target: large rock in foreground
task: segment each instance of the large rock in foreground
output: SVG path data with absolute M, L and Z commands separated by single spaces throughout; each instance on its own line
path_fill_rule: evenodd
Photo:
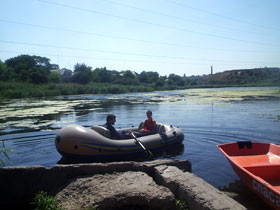
M 188 203 L 190 209 L 201 210 L 207 209 L 220 210 L 224 209 L 241 210 L 246 209 L 241 205 L 198 177 L 190 173 L 191 169 L 191 165 L 189 161 L 185 160 L 157 160 L 146 162 L 124 162 L 59 165 L 49 168 L 40 166 L 20 167 L 8 167 L 0 168 L 0 179 L 2 180 L 0 194 L 0 203 L 1 209 L 24 209 L 24 205 L 30 204 L 36 193 L 40 191 L 44 191 L 51 195 L 55 195 L 64 209 L 86 209 L 89 207 L 97 207 L 100 209 L 126 209 L 132 207 L 136 209 L 176 209 L 174 204 L 176 199 L 180 199 Z
M 144 209 L 145 206 L 148 209 L 162 209 L 163 207 L 166 209 L 175 209 L 175 197 L 168 188 L 156 184 L 152 178 L 143 172 L 125 172 L 123 173 L 119 173 L 100 175 L 96 175 L 89 177 L 78 178 L 72 181 L 72 182 L 56 195 L 56 197 L 60 204 L 67 210 L 76 209 L 85 209 L 91 206 L 97 207 L 99 209 L 103 209 L 120 208 L 126 206 L 138 206 Z
M 45 191 L 49 194 L 54 195 L 57 190 L 62 188 L 72 180 L 80 177 L 110 174 L 117 173 L 124 173 L 130 171 L 146 173 L 148 176 L 153 177 L 155 173 L 154 168 L 161 165 L 175 166 L 185 171 L 191 171 L 191 165 L 189 161 L 185 160 L 169 160 L 157 160 L 145 162 L 135 162 L 131 161 L 125 162 L 99 163 L 76 164 L 64 165 L 57 165 L 50 168 L 41 166 L 28 166 L 6 167 L 0 168 L 0 181 L 1 179 L 0 202 L 1 209 L 17 209 L 30 204 L 33 200 L 35 194 L 41 191 Z
M 176 167 L 170 166 L 166 166 L 162 165 L 155 168 L 156 172 L 156 177 L 155 179 L 157 183 L 169 188 L 174 194 L 179 199 L 187 201 L 190 209 L 201 210 L 222 210 L 226 209 L 230 210 L 245 210 L 246 208 L 238 203 L 238 202 L 229 197 L 224 193 L 220 191 L 200 178 L 193 174 L 188 172 L 183 172 Z

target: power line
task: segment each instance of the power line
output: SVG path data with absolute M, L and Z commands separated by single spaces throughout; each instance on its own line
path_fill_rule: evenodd
M 190 65 L 196 65 L 209 66 L 210 64 L 208 63 L 198 63 L 174 62 L 156 61 L 138 60 L 134 60 L 128 59 L 130 60 L 124 59 L 107 58 L 93 57 L 84 56 L 70 55 L 51 54 L 43 53 L 29 53 L 17 51 L 10 51 L 0 50 L 0 52 L 9 53 L 24 54 L 28 54 L 39 55 L 37 54 L 54 57 L 58 57 L 75 58 L 86 59 L 105 60 L 113 61 L 126 62 L 130 62 L 149 63 L 163 64 L 167 64 Z M 231 64 L 227 63 L 221 63 L 215 64 L 215 66 L 224 65 L 251 65 L 252 63 L 255 64 L 255 62 L 249 63 L 244 63 L 240 64 L 240 63 L 235 62 Z M 262 63 L 263 65 L 263 61 L 258 63 Z M 275 62 L 276 65 L 280 65 L 280 64 L 276 64 Z M 214 63 L 210 63 L 212 64 Z
M 253 23 L 238 19 L 226 16 L 216 13 L 210 11 L 204 10 L 190 6 L 184 3 L 177 2 L 172 0 L 164 0 L 164 1 L 181 6 L 187 8 L 195 10 L 201 12 L 205 13 L 222 18 L 237 22 L 241 23 L 255 26 L 267 29 L 272 30 L 280 31 L 280 29 L 275 28 L 261 25 Z
M 232 31 L 238 31 L 244 33 L 256 34 L 265 35 L 259 33 L 250 31 L 242 30 L 235 28 L 228 27 L 224 26 L 217 25 L 209 23 L 207 23 L 191 19 L 167 14 L 159 12 L 152 10 L 145 9 L 129 5 L 117 2 L 110 0 L 103 0 L 101 1 L 105 1 L 111 4 L 119 5 L 120 6 L 129 8 L 137 10 L 148 13 L 157 15 L 171 18 L 183 21 L 186 21 L 191 22 L 197 24 L 209 26 L 221 29 L 221 28 Z
M 230 40 L 235 41 L 249 43 L 253 44 L 262 45 L 275 46 L 275 44 L 267 43 L 256 42 L 247 40 L 237 39 L 229 37 L 222 36 L 218 35 L 205 33 L 181 28 L 154 23 L 149 22 L 141 20 L 128 18 L 122 16 L 109 14 L 102 12 L 86 9 L 73 6 L 69 5 L 52 2 L 44 0 L 37 0 L 37 1 L 46 3 L 58 6 L 72 9 L 77 10 L 84 11 L 92 13 L 111 17 L 125 20 L 140 23 L 155 26 L 159 27 L 164 28 L 185 32 L 211 37 L 222 39 Z
M 280 53 L 276 51 L 265 51 L 245 50 L 235 50 L 231 49 L 213 48 L 201 47 L 176 43 L 164 42 L 153 41 L 149 40 L 135 39 L 127 37 L 114 36 L 106 34 L 88 32 L 84 31 L 80 31 L 71 29 L 55 27 L 51 26 L 39 25 L 30 23 L 20 22 L 8 20 L 0 19 L 0 23 L 1 22 L 20 25 L 32 27 L 45 29 L 59 31 L 69 32 L 74 33 L 85 34 L 100 37 L 104 37 L 129 41 L 135 41 L 145 43 L 153 44 L 157 44 L 171 46 L 187 48 L 191 48 L 208 50 L 223 51 L 237 52 L 250 53 Z
M 149 63 L 154 63 L 171 64 L 186 64 L 203 65 L 208 65 L 210 64 L 195 63 L 191 63 L 179 62 L 181 63 L 176 62 L 172 62 L 156 61 L 138 60 L 134 60 L 128 59 L 130 60 L 124 59 L 126 60 L 122 59 L 109 58 L 91 57 L 86 56 L 68 55 L 57 55 L 53 54 L 39 53 L 28 53 L 16 51 L 10 51 L 0 50 L 0 52 L 9 53 L 26 54 L 34 54 L 32 55 L 38 54 L 54 57 L 58 57 L 56 56 L 63 57 L 75 58 L 88 59 L 105 60 L 117 61 L 124 62 L 132 62 Z
M 155 55 L 147 54 L 135 53 L 125 52 L 113 51 L 109 51 L 93 49 L 77 48 L 61 46 L 49 45 L 43 44 L 39 44 L 22 42 L 10 41 L 4 40 L 0 40 L 0 43 L 15 44 L 20 45 L 24 45 L 40 47 L 44 47 L 61 49 L 74 50 L 89 51 L 101 53 L 112 54 L 126 55 L 133 56 L 152 57 L 159 58 L 185 60 L 190 60 L 208 62 L 212 62 L 239 63 L 266 63 L 264 62 L 257 61 L 252 62 L 244 61 L 232 61 L 224 60 L 204 59 L 191 58 L 181 57 L 170 56 L 160 55 Z

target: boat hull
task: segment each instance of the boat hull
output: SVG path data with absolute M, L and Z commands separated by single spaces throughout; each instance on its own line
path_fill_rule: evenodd
M 246 184 L 249 188 L 267 203 L 275 209 L 280 209 L 280 146 L 272 144 L 267 143 L 247 142 L 235 142 L 233 143 L 223 144 L 217 146 L 220 151 L 226 156 L 235 172 L 240 178 L 242 182 Z
M 64 158 L 75 161 L 84 162 L 100 162 L 113 161 L 134 159 L 136 157 L 143 156 L 144 151 L 142 147 L 133 139 L 117 140 L 110 139 L 89 128 L 77 125 L 71 125 L 63 128 L 58 132 L 56 136 L 55 143 L 57 150 Z M 180 128 L 173 127 L 169 127 L 168 131 L 163 133 L 158 133 L 151 135 L 140 137 L 138 138 L 147 149 L 152 150 L 156 150 L 161 148 L 168 147 L 172 145 L 182 143 L 184 136 Z M 121 131 L 130 130 L 136 128 L 128 128 L 126 129 L 121 129 Z

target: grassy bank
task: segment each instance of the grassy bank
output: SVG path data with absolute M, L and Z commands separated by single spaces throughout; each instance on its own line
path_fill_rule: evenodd
M 65 83 L 53 84 L 55 83 L 41 84 L 25 83 L 17 82 L 0 82 L 0 99 L 15 99 L 37 97 L 35 98 L 54 96 L 71 95 L 94 94 L 116 94 L 138 92 L 150 92 L 154 91 L 167 90 L 186 89 L 186 87 L 171 85 L 156 86 L 147 84 L 133 85 L 125 85 L 105 83 L 94 83 L 92 82 L 85 85 L 73 83 Z
M 70 95 L 95 94 L 116 94 L 136 92 L 148 92 L 162 90 L 174 90 L 178 89 L 199 88 L 208 88 L 231 87 L 242 87 L 265 86 L 272 86 L 272 84 L 268 84 L 264 83 L 261 84 L 257 83 L 238 85 L 203 85 L 181 86 L 170 85 L 158 86 L 151 85 L 145 84 L 137 85 L 126 85 L 103 83 L 91 83 L 84 85 L 72 83 L 65 83 L 53 84 L 55 83 L 41 84 L 26 83 L 16 82 L 0 82 L 0 99 L 12 99 L 27 98 L 36 97 L 36 98 L 53 96 Z
M 153 91 L 154 88 L 147 86 L 142 85 L 140 86 L 130 86 L 118 85 L 102 83 L 90 83 L 86 85 L 75 84 L 69 83 L 55 84 L 51 83 L 51 84 L 38 85 L 30 83 L 3 82 L 0 82 L 0 98 L 5 99 L 25 98 L 36 97 L 41 97 L 56 96 L 65 95 L 88 94 L 116 94 L 134 92 L 146 92 Z

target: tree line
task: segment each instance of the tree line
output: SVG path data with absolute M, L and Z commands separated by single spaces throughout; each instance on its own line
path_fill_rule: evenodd
M 80 84 L 87 84 L 91 82 L 116 84 L 123 85 L 134 85 L 147 84 L 159 87 L 165 85 L 184 86 L 186 81 L 180 75 L 171 74 L 168 76 L 160 76 L 157 72 L 149 71 L 142 71 L 140 74 L 130 70 L 119 71 L 113 70 L 109 70 L 105 67 L 101 68 L 93 68 L 83 63 L 77 63 L 74 67 L 73 75 L 66 82 Z M 51 64 L 49 59 L 45 57 L 25 55 L 19 55 L 19 56 L 8 59 L 4 62 L 0 61 L 0 81 L 11 81 L 24 82 L 36 84 L 57 83 L 62 83 L 62 75 L 58 71 L 60 67 L 56 64 Z
M 280 86 L 280 68 L 262 68 L 233 70 L 225 71 L 220 73 L 197 76 L 181 76 L 174 74 L 170 74 L 167 76 L 162 76 L 154 71 L 143 71 L 139 73 L 129 70 L 118 71 L 114 70 L 109 70 L 105 67 L 101 68 L 93 68 L 83 63 L 77 63 L 74 67 L 74 72 L 70 71 L 70 75 L 66 81 L 60 73 L 61 71 L 57 64 L 51 64 L 49 59 L 45 57 L 25 55 L 21 55 L 8 59 L 4 62 L 0 61 L 0 98 L 14 98 L 37 97 L 55 96 L 60 95 L 89 94 L 96 94 L 138 92 L 145 92 L 157 90 L 169 90 L 191 88 L 202 88 L 236 86 Z

